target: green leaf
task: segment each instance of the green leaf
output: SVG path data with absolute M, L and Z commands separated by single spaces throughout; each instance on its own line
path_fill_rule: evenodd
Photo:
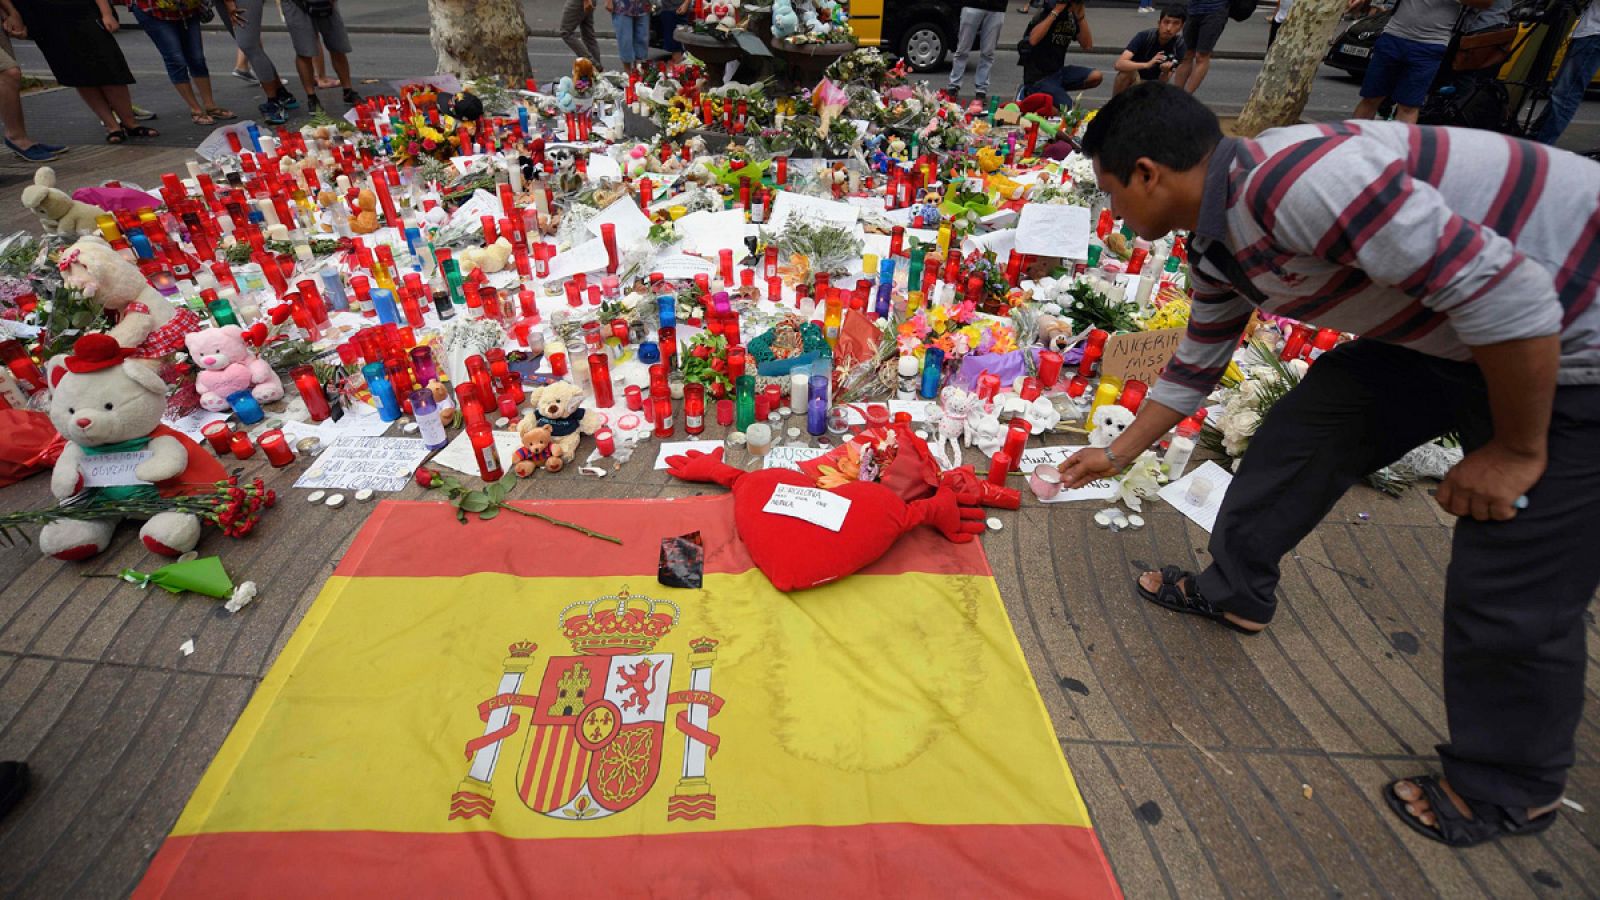
M 487 520 L 492 519 L 499 515 L 501 511 L 501 506 L 491 506 L 479 514 L 480 520 Z
M 468 491 L 461 499 L 458 507 L 469 512 L 481 513 L 490 506 L 489 496 L 480 491 Z
M 497 504 L 503 500 L 509 491 L 509 486 L 503 479 L 492 483 L 487 487 L 485 492 L 493 503 Z
M 459 523 L 463 524 L 467 524 L 467 516 L 465 511 L 457 507 L 456 512 L 456 516 Z

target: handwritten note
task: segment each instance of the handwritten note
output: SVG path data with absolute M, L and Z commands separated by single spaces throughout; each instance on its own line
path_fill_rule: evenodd
M 1208 460 L 1200 466 L 1178 480 L 1167 485 L 1160 490 L 1158 495 L 1208 532 L 1213 530 L 1217 514 L 1228 487 L 1231 483 L 1232 475 L 1212 461 Z
M 1183 326 L 1161 330 L 1114 335 L 1107 341 L 1101 365 L 1103 375 L 1119 378 L 1125 382 L 1130 379 L 1136 379 L 1152 385 L 1160 372 L 1172 358 L 1186 330 Z
M 1034 203 L 1023 205 L 1016 231 L 1016 250 L 1020 253 L 1069 259 L 1087 259 L 1090 224 L 1089 210 L 1084 207 Z
M 823 456 L 829 452 L 831 448 L 796 446 L 780 446 L 771 448 L 765 458 L 764 468 L 781 468 L 796 471 L 800 470 L 800 463 Z
M 861 209 L 850 204 L 780 190 L 774 199 L 766 229 L 774 233 L 781 232 L 791 217 L 798 217 L 819 225 L 850 226 L 859 221 Z
M 631 196 L 624 195 L 586 223 L 587 230 L 595 237 L 601 237 L 601 224 L 614 224 L 619 248 L 625 250 L 640 245 L 647 239 L 651 224 L 650 219 L 645 216 Z
M 1086 448 L 1081 446 L 1057 446 L 1053 447 L 1024 449 L 1019 468 L 1025 474 L 1030 473 L 1039 465 L 1057 466 L 1066 459 Z M 1057 503 L 1091 500 L 1106 500 L 1116 496 L 1119 489 L 1115 481 L 1107 479 L 1098 479 L 1079 488 L 1062 490 L 1053 498 L 1040 502 Z
M 828 491 L 785 484 L 776 486 L 768 502 L 763 508 L 763 512 L 787 516 L 803 520 L 835 532 L 840 531 L 851 504 L 849 499 Z
M 713 257 L 722 249 L 742 250 L 744 246 L 745 228 L 744 214 L 743 210 L 711 211 L 700 210 L 686 215 L 677 221 L 676 230 L 683 240 L 685 250 Z
M 462 432 L 432 458 L 432 463 L 472 476 L 479 476 L 476 450 L 471 444 L 467 434 Z M 522 445 L 520 435 L 513 431 L 494 431 L 493 436 L 501 467 L 509 473 L 514 462 L 515 453 Z
M 135 469 L 142 463 L 153 456 L 153 451 L 145 450 L 102 454 L 91 456 L 85 455 L 78 465 L 85 488 L 133 485 L 150 483 L 135 476 Z
M 429 453 L 422 439 L 379 437 L 342 437 L 326 449 L 296 481 L 293 487 L 350 490 L 369 488 L 375 491 L 399 491 L 409 483 L 415 469 Z

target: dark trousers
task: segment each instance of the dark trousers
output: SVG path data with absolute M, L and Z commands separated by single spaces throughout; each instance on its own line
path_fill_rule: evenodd
M 1559 798 L 1574 757 L 1573 742 L 1583 703 L 1586 656 L 1583 614 L 1600 583 L 1600 554 L 1595 551 L 1600 516 L 1600 385 L 1559 387 L 1548 439 L 1548 470 L 1528 493 L 1529 507 L 1507 522 L 1457 521 L 1446 581 L 1443 642 L 1444 688 L 1451 743 L 1438 746 L 1446 777 L 1466 797 L 1506 806 L 1539 806 Z M 1356 340 L 1323 355 L 1300 385 L 1275 405 L 1257 431 L 1223 502 L 1209 547 L 1214 562 L 1197 578 L 1200 592 L 1219 606 L 1251 621 L 1268 622 L 1275 612 L 1280 560 L 1306 537 L 1351 485 L 1414 447 L 1455 429 L 1469 453 L 1492 436 L 1485 384 L 1475 364 L 1446 361 L 1374 341 Z

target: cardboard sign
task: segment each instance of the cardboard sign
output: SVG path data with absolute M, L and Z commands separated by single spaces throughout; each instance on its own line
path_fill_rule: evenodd
M 430 454 L 422 440 L 410 438 L 372 437 L 342 437 L 326 449 L 295 483 L 294 488 L 307 489 L 316 488 L 350 490 L 369 488 L 375 491 L 396 491 L 404 489 L 410 482 L 415 469 Z
M 1186 331 L 1184 326 L 1154 331 L 1112 335 L 1107 342 L 1101 364 L 1102 374 L 1124 380 L 1137 379 L 1152 386 L 1160 372 L 1172 358 Z
M 781 484 L 775 488 L 768 502 L 763 508 L 763 512 L 798 518 L 835 532 L 840 531 L 851 504 L 849 499 L 825 490 Z
M 85 455 L 79 463 L 79 469 L 85 488 L 136 485 L 149 483 L 135 476 L 134 472 L 139 465 L 153 456 L 153 451 L 144 450 L 102 454 L 91 456 Z

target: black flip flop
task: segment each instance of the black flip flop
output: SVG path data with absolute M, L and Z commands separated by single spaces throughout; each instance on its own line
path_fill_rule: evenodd
M 125 129 L 128 136 L 134 138 L 152 138 L 160 136 L 160 132 L 146 126 L 140 125 L 136 125 Z
M 118 129 L 106 132 L 105 139 L 106 143 L 116 145 L 124 144 L 128 138 L 128 133 L 126 129 Z
M 1143 599 L 1170 611 L 1202 617 L 1244 635 L 1257 636 L 1261 631 L 1247 629 L 1227 619 L 1223 610 L 1204 598 L 1197 590 L 1195 574 L 1173 566 L 1161 568 L 1162 583 L 1157 591 L 1152 592 L 1135 580 L 1136 590 Z M 1180 587 L 1179 583 L 1187 578 L 1187 587 Z
M 1408 827 L 1431 840 L 1455 848 L 1465 848 L 1489 842 L 1505 836 L 1522 836 L 1538 834 L 1549 829 L 1556 821 L 1558 810 L 1530 820 L 1525 812 L 1467 799 L 1474 818 L 1468 819 L 1459 810 L 1444 790 L 1437 776 L 1423 775 L 1392 781 L 1383 788 L 1385 802 Z M 1408 781 L 1418 786 L 1426 799 L 1435 818 L 1435 826 L 1427 826 L 1406 810 L 1407 802 L 1397 796 L 1394 789 L 1402 781 Z

